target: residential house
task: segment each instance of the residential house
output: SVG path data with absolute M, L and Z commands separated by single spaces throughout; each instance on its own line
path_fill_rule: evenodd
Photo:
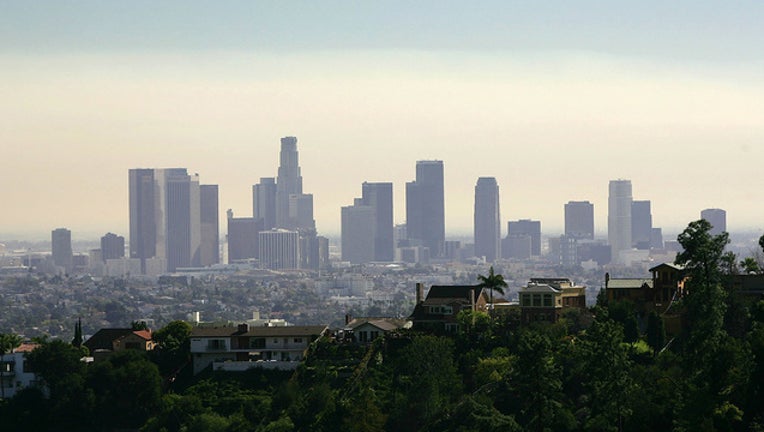
M 34 343 L 23 343 L 9 354 L 5 354 L 0 357 L 0 399 L 4 398 L 9 399 L 13 397 L 21 390 L 28 387 L 39 387 L 45 394 L 47 391 L 32 370 L 26 358 L 27 354 L 39 346 Z
M 663 263 L 649 269 L 652 275 L 651 279 L 637 278 L 612 278 L 606 272 L 605 279 L 605 288 L 608 302 L 628 300 L 633 303 L 639 313 L 645 315 L 652 311 L 662 314 L 667 311 L 672 301 L 683 294 L 686 278 L 684 274 L 683 267 L 667 263 Z
M 555 322 L 559 319 L 564 308 L 586 308 L 585 286 L 576 285 L 567 278 L 531 278 L 530 282 L 520 292 L 521 322 L 526 323 L 540 321 Z
M 327 326 L 250 327 L 246 324 L 241 324 L 236 327 L 193 327 L 190 337 L 190 342 L 193 365 L 193 373 L 197 374 L 211 365 L 214 370 L 241 371 L 256 367 L 288 370 L 295 369 L 303 359 L 311 343 L 325 334 L 329 330 Z
M 445 286 L 433 285 L 428 292 L 427 297 L 423 299 L 423 284 L 417 284 L 417 303 L 409 319 L 413 322 L 412 328 L 418 330 L 425 330 L 437 333 L 445 332 L 450 333 L 458 331 L 457 315 L 463 310 L 487 312 L 489 300 L 488 295 L 481 287 L 474 285 L 465 285 Z
M 134 330 L 130 328 L 112 328 L 110 329 L 101 329 L 82 344 L 89 349 L 94 361 L 98 361 L 113 353 L 128 349 L 132 349 L 142 351 L 148 351 L 153 350 L 156 344 L 153 340 L 151 330 Z
M 377 338 L 389 332 L 403 328 L 411 328 L 411 322 L 403 319 L 395 318 L 379 318 L 367 317 L 351 318 L 346 315 L 346 324 L 344 329 L 345 335 L 350 335 L 353 341 L 358 343 L 365 344 L 373 342 Z

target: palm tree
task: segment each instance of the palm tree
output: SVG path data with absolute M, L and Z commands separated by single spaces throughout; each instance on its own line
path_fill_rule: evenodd
M 487 276 L 479 275 L 478 278 L 479 282 L 478 287 L 490 290 L 491 316 L 493 315 L 493 292 L 496 291 L 503 295 L 504 295 L 504 288 L 508 287 L 508 285 L 504 279 L 503 275 L 499 274 L 495 274 L 492 265 L 489 269 L 489 272 Z

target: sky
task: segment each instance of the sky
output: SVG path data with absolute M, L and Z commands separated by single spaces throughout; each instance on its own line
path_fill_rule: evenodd
M 340 209 L 360 195 L 362 181 L 393 181 L 396 223 L 405 223 L 405 182 L 414 180 L 416 160 L 439 159 L 445 163 L 446 232 L 469 235 L 472 231 L 474 189 L 478 176 L 495 176 L 500 186 L 503 233 L 508 220 L 527 218 L 541 220 L 544 233 L 561 232 L 565 202 L 588 199 L 595 205 L 595 230 L 606 232 L 608 180 L 631 179 L 634 198 L 651 200 L 654 225 L 676 233 L 708 207 L 727 209 L 728 229 L 764 231 L 764 50 L 764 2 L 648 1 L 619 4 L 608 1 L 395 1 L 373 2 L 337 1 L 131 1 L 0 1 L 0 239 L 45 238 L 57 227 L 68 227 L 76 238 L 96 238 L 109 231 L 128 236 L 128 168 L 184 167 L 200 175 L 201 183 L 220 185 L 221 232 L 225 232 L 224 211 L 230 207 L 238 217 L 252 216 L 251 187 L 261 177 L 276 177 L 280 137 L 297 136 L 305 193 L 313 193 L 318 232 L 336 236 L 340 230 Z

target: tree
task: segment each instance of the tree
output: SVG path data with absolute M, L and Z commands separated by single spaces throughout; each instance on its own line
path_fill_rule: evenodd
M 503 295 L 504 295 L 504 288 L 508 287 L 508 285 L 504 279 L 503 275 L 499 274 L 495 274 L 493 266 L 489 267 L 489 273 L 487 276 L 479 275 L 478 278 L 479 282 L 478 287 L 485 289 L 490 289 L 491 312 L 493 309 L 493 292 L 496 291 Z
M 759 267 L 758 263 L 755 258 L 751 257 L 747 257 L 739 263 L 740 267 L 741 267 L 744 274 L 757 274 L 761 272 L 761 268 Z
M 74 336 L 72 342 L 71 342 L 73 346 L 78 347 L 78 348 L 82 346 L 83 341 L 82 328 L 81 319 L 78 319 L 77 323 L 75 323 L 75 329 Z
M 151 356 L 155 363 L 159 366 L 160 372 L 163 376 L 171 375 L 170 379 L 174 378 L 187 363 L 189 361 L 190 343 L 190 334 L 193 327 L 188 323 L 181 320 L 177 320 L 169 323 L 164 327 L 154 332 L 152 336 L 155 342 L 157 342 L 157 347 L 151 352 Z
M 655 311 L 651 311 L 648 317 L 646 335 L 648 344 L 653 350 L 654 355 L 657 355 L 664 346 L 666 337 L 665 326 L 663 320 Z

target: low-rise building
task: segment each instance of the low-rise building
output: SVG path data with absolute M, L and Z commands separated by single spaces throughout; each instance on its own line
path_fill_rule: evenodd
M 457 315 L 463 310 L 486 312 L 489 301 L 487 293 L 480 286 L 472 285 L 465 285 L 447 286 L 433 285 L 424 299 L 422 284 L 417 284 L 417 303 L 409 319 L 413 322 L 413 329 L 433 331 L 437 333 L 442 332 L 450 333 L 458 331 L 458 324 Z
M 44 393 L 48 392 L 31 368 L 26 358 L 27 354 L 37 348 L 38 344 L 30 343 L 23 343 L 8 354 L 3 354 L 0 358 L 0 398 L 11 399 L 21 390 L 28 387 L 39 387 Z
M 521 313 L 521 322 L 526 323 L 540 321 L 555 322 L 560 318 L 563 308 L 586 308 L 585 286 L 578 286 L 566 278 L 532 278 L 526 287 L 522 288 L 519 292 Z
M 403 328 L 411 328 L 411 322 L 400 318 L 370 317 L 360 317 L 351 319 L 346 316 L 346 324 L 344 330 L 345 334 L 350 336 L 354 342 L 365 344 L 369 343 L 389 332 Z
M 113 353 L 128 349 L 143 351 L 148 351 L 153 350 L 156 344 L 153 339 L 151 330 L 134 330 L 131 328 L 110 328 L 105 329 L 101 329 L 82 344 L 89 349 L 91 355 L 96 362 Z

